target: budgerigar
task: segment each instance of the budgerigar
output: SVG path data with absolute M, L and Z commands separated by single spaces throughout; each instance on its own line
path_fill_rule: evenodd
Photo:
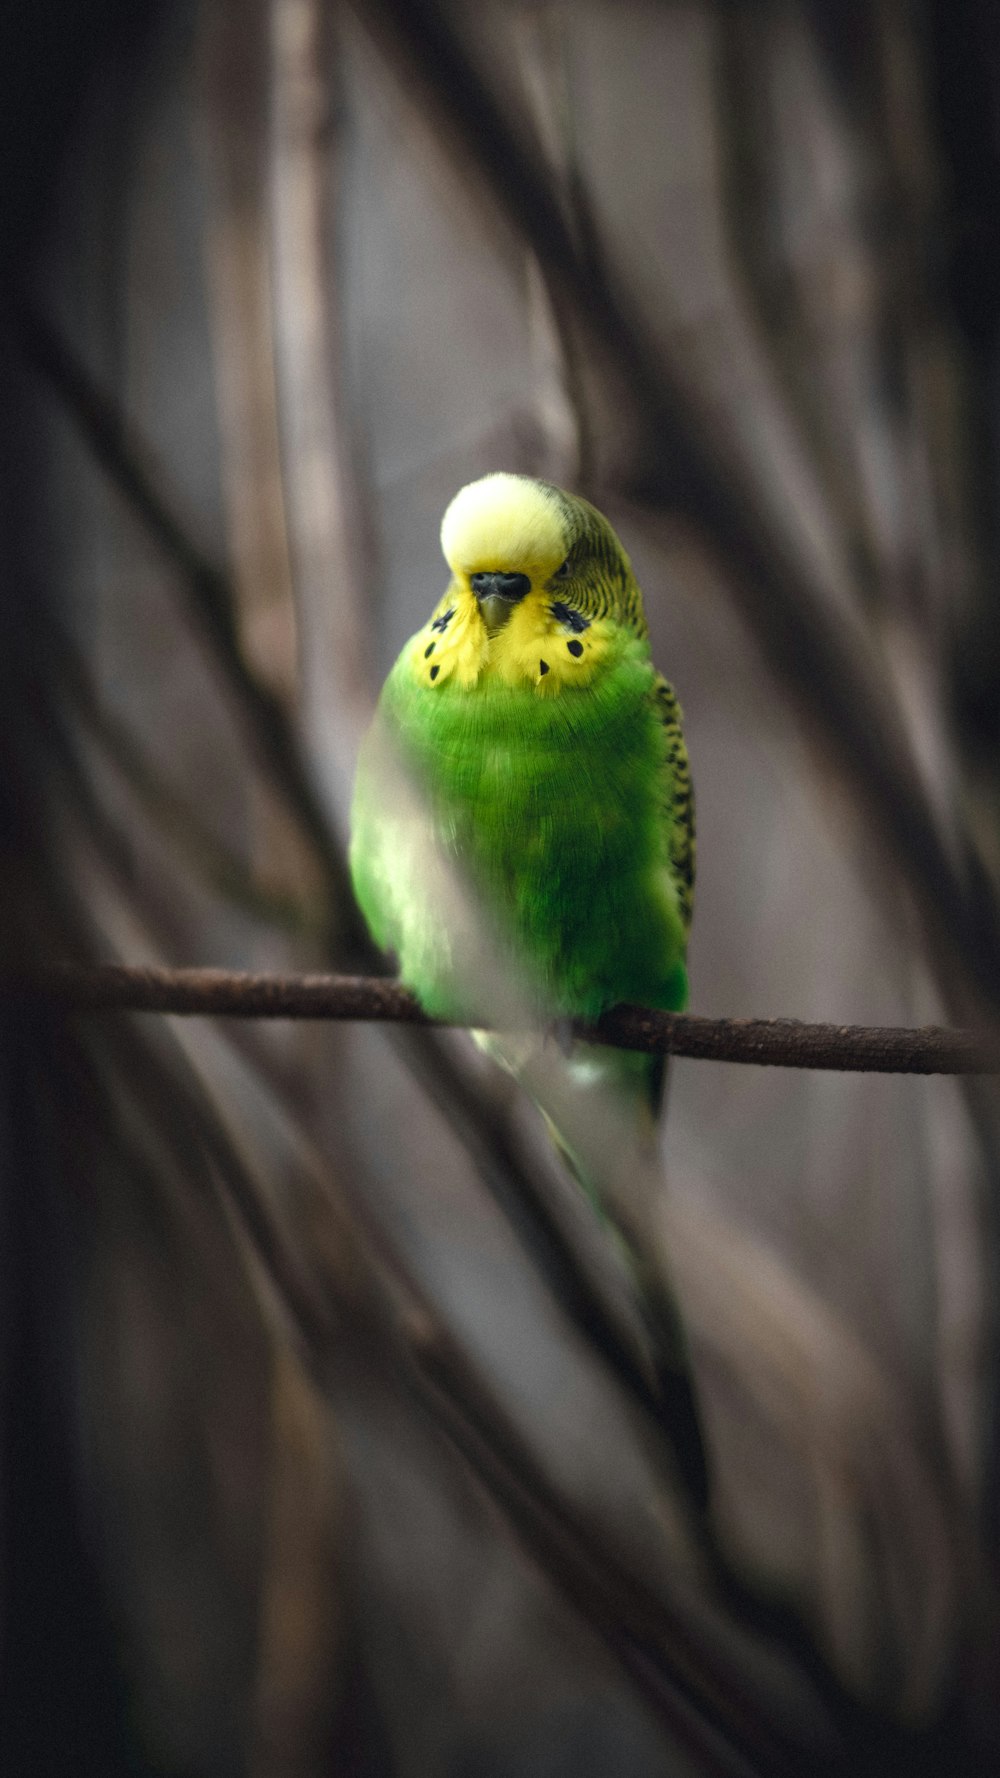
M 627 556 L 608 521 L 586 500 L 529 477 L 496 472 L 461 489 L 445 512 L 440 537 L 452 580 L 425 627 L 406 644 L 384 686 L 379 710 L 428 800 L 438 843 L 461 863 L 529 967 L 553 1018 L 593 1018 L 616 1001 L 679 1010 L 688 998 L 685 954 L 692 904 L 695 847 L 691 784 L 677 698 L 652 665 L 641 596 Z M 352 818 L 351 868 L 358 900 L 378 943 L 398 954 L 401 976 L 429 1011 L 446 1016 L 466 1004 L 473 959 L 455 954 L 444 912 L 407 873 L 384 808 L 384 790 L 362 756 Z
M 357 897 L 377 943 L 397 954 L 402 979 L 432 1014 L 464 1017 L 480 980 L 476 936 L 450 917 L 449 905 L 415 861 L 385 778 L 385 756 L 376 739 L 386 734 L 421 792 L 436 846 L 458 864 L 519 963 L 548 1022 L 593 1018 L 618 1001 L 678 1011 L 687 1003 L 686 947 L 692 909 L 695 851 L 692 792 L 679 706 L 672 688 L 653 666 L 640 592 L 627 555 L 608 521 L 588 501 L 531 477 L 496 472 L 461 489 L 445 512 L 440 536 L 451 579 L 427 623 L 404 647 L 383 688 L 373 736 L 362 751 L 352 817 L 351 867 Z M 663 1074 L 657 1058 L 590 1048 L 583 1067 L 610 1075 L 651 1124 Z M 573 1164 L 572 1139 L 561 1144 Z

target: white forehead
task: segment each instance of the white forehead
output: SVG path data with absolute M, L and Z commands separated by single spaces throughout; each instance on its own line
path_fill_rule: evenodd
M 567 550 L 557 504 L 538 483 L 529 478 L 498 472 L 463 487 L 445 511 L 441 529 L 441 544 L 446 561 L 454 573 L 559 565 Z

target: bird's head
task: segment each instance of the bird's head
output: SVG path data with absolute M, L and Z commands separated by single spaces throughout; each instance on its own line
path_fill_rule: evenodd
M 474 595 L 488 632 L 493 636 L 505 626 L 515 608 L 532 593 L 563 603 L 590 618 L 614 615 L 635 588 L 628 559 L 611 526 L 591 504 L 544 481 L 498 471 L 460 489 L 444 514 L 441 531 L 442 551 L 456 581 Z

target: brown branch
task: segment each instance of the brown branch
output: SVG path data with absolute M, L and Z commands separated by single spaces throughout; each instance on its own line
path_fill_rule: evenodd
M 983 1033 L 944 1027 L 869 1027 L 800 1022 L 792 1019 L 718 1019 L 619 1005 L 594 1024 L 575 1022 L 572 1033 L 583 1040 L 618 1048 L 724 1062 L 850 1072 L 1000 1075 L 1000 1043 Z M 107 964 L 93 966 L 59 961 L 37 971 L 0 979 L 0 991 L 41 997 L 80 1010 L 119 1010 L 246 1018 L 278 1018 L 444 1025 L 454 1022 L 430 1019 L 407 989 L 394 980 L 324 974 L 255 974 L 208 968 L 174 969 Z

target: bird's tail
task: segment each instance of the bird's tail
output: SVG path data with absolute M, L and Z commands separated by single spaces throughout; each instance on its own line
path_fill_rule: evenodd
M 693 1383 L 688 1345 L 678 1305 L 661 1268 L 609 1204 L 609 1195 L 568 1136 L 545 1109 L 541 1108 L 554 1146 L 622 1253 L 634 1283 L 648 1341 L 665 1426 L 692 1501 L 701 1512 L 707 1507 L 709 1482 L 704 1436 Z M 597 1101 L 611 1089 L 626 1107 L 636 1133 L 637 1151 L 654 1152 L 658 1144 L 658 1120 L 666 1098 L 668 1058 L 575 1043 L 567 1062 L 574 1089 L 581 1097 L 581 1126 L 587 1126 L 586 1100 L 589 1095 Z

